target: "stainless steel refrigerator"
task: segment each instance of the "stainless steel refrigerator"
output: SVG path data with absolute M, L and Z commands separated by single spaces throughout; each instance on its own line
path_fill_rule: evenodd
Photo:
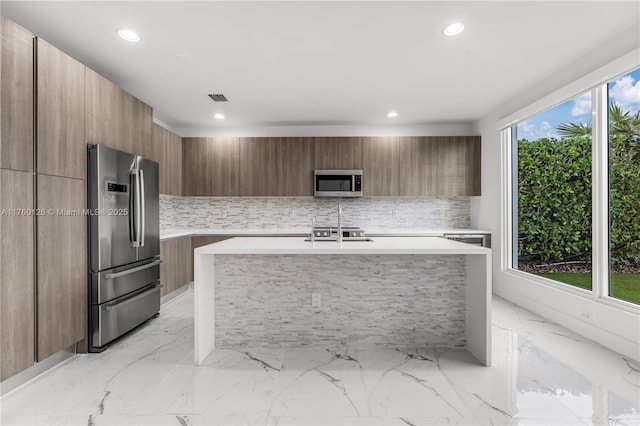
M 111 342 L 157 314 L 160 307 L 159 183 L 157 162 L 99 145 L 88 145 L 87 194 L 89 216 L 89 352 L 101 352 Z

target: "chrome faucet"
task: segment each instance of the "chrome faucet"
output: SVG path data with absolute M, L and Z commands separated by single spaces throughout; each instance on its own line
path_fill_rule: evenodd
M 341 244 L 343 240 L 342 229 L 342 207 L 341 203 L 338 203 L 338 230 L 337 241 L 340 245 Z

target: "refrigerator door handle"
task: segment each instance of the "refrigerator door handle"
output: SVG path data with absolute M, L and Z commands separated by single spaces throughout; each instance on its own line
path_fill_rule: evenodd
M 141 221 L 139 244 L 140 242 L 140 247 L 144 247 L 146 228 L 146 223 L 145 219 L 146 215 L 146 209 L 145 186 L 144 175 L 143 170 L 140 169 L 138 172 L 139 173 L 140 191 L 139 190 L 140 196 L 141 205 L 140 216 Z
M 162 260 L 156 260 L 156 261 L 140 266 L 123 271 L 115 273 L 105 274 L 104 279 L 111 279 L 118 278 L 124 276 L 159 265 L 162 263 Z
M 105 306 L 105 310 L 109 311 L 113 311 L 136 301 L 142 298 L 146 297 L 160 289 L 163 285 L 158 283 L 148 290 L 141 293 L 122 302 L 116 303 L 112 303 L 104 305 Z
M 130 170 L 130 179 L 129 214 L 129 237 L 133 247 L 138 247 L 138 233 L 136 217 L 137 217 L 137 210 L 136 206 L 138 187 L 138 176 L 136 170 Z

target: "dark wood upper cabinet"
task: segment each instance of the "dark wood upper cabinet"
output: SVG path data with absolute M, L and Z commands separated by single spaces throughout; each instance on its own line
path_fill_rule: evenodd
M 159 163 L 160 175 L 160 194 L 173 195 L 177 196 L 182 195 L 183 165 L 182 139 L 172 132 L 159 125 L 152 123 L 152 132 L 151 145 L 153 145 L 153 151 L 149 150 L 151 155 L 155 155 L 155 158 L 150 158 Z
M 363 165 L 362 160 L 362 138 L 358 137 L 319 137 L 315 138 L 315 155 L 314 159 L 315 165 L 314 169 L 362 169 Z
M 123 90 L 110 81 L 86 67 L 86 142 L 92 144 L 100 144 L 133 154 L 144 155 L 148 150 L 148 145 L 152 143 L 152 108 Z
M 399 146 L 399 163 L 401 164 L 399 176 L 400 185 L 398 195 L 403 196 L 433 196 L 438 195 L 436 179 L 438 165 L 437 162 L 437 142 L 434 138 L 428 137 L 402 137 Z
M 33 51 L 33 35 L 19 25 L 0 15 L 0 90 L 1 94 L 0 99 L 0 164 L 1 168 L 33 172 L 34 168 L 33 143 L 33 121 L 34 117 L 33 102 L 33 74 L 34 70 Z
M 306 137 L 279 138 L 277 149 L 278 153 L 277 178 L 277 189 L 274 195 L 283 196 L 312 196 L 314 192 L 313 190 L 314 180 L 313 176 L 315 149 L 314 138 Z
M 362 158 L 363 180 L 363 188 L 364 196 L 394 196 L 399 194 L 400 186 L 400 175 L 401 165 L 399 159 L 400 137 L 366 137 L 362 139 Z
M 34 216 L 26 215 L 8 215 L 0 218 L 0 234 L 2 238 L 0 249 L 0 322 L 2 326 L 0 337 L 0 382 L 35 364 L 35 338 L 34 245 L 34 233 L 35 223 Z M 0 173 L 0 209 L 32 209 L 34 205 L 33 195 L 34 183 L 34 173 L 2 169 Z
M 87 250 L 86 217 L 81 215 L 48 214 L 37 218 L 37 342 L 37 359 L 41 360 L 86 338 L 87 334 L 87 273 L 86 256 Z M 80 211 L 86 207 L 85 201 L 86 185 L 82 180 L 38 174 L 37 179 L 37 209 L 57 211 L 61 210 Z
M 239 162 L 240 154 L 239 138 L 235 137 L 216 137 L 210 139 L 208 143 L 211 144 L 212 156 L 212 172 L 212 196 L 233 196 L 239 194 L 240 182 L 239 172 L 240 166 Z
M 85 66 L 38 37 L 36 41 L 37 63 L 37 151 L 37 173 L 83 179 L 86 175 L 85 106 Z
M 213 191 L 212 185 L 213 179 L 213 146 L 212 139 L 208 138 L 183 138 L 182 145 L 182 195 L 187 196 L 213 196 Z
M 481 138 L 477 136 L 466 136 L 462 137 L 439 137 L 435 138 L 437 142 L 437 195 L 446 196 L 476 196 L 481 195 Z
M 278 157 L 279 138 L 240 138 L 240 162 L 240 196 L 272 196 L 277 195 L 278 173 L 277 169 L 279 164 Z

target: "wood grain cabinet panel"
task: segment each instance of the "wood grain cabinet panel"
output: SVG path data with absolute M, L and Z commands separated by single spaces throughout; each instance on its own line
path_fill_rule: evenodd
M 189 283 L 192 279 L 193 272 L 192 249 L 191 237 L 181 237 L 173 239 L 161 241 L 161 257 L 162 261 L 161 268 L 161 282 L 163 286 L 161 290 L 161 296 L 166 295 Z
M 314 179 L 313 175 L 315 152 L 314 138 L 307 138 L 297 137 L 295 138 L 280 138 L 277 143 L 277 188 L 276 195 L 283 196 L 313 196 L 313 192 Z
M 278 181 L 278 152 L 279 138 L 240 138 L 240 174 L 240 196 L 274 196 L 278 195 L 277 187 Z
M 37 217 L 37 359 L 41 360 L 69 346 L 86 338 L 87 328 L 87 320 L 86 217 L 81 214 L 74 214 L 85 208 L 85 182 L 81 180 L 45 175 L 37 175 L 37 208 L 49 212 L 45 215 Z
M 437 142 L 437 195 L 446 196 L 476 196 L 481 195 L 481 140 L 479 136 L 466 136 L 462 137 L 440 137 L 436 138 Z
M 399 176 L 399 190 L 398 195 L 403 196 L 433 196 L 437 195 L 437 187 L 436 180 L 438 164 L 437 163 L 437 139 L 430 137 L 401 137 L 399 145 L 399 162 L 401 166 Z
M 160 242 L 161 260 L 162 258 L 160 273 L 162 286 L 161 291 L 161 297 L 171 292 L 175 288 L 177 281 L 177 243 L 175 239 L 170 240 L 165 240 Z
M 314 169 L 362 169 L 362 138 L 358 137 L 320 137 L 315 139 L 315 154 L 314 159 L 315 165 Z
M 209 139 L 212 151 L 212 162 L 211 166 L 212 180 L 212 196 L 235 196 L 239 195 L 240 177 L 239 179 L 240 167 L 239 137 L 217 137 Z
M 154 123 L 152 126 L 152 140 L 151 144 L 155 146 L 156 156 L 155 161 L 159 162 L 160 174 L 160 193 L 163 194 L 178 196 L 182 194 L 182 171 L 183 167 L 182 162 L 182 139 L 172 132 Z
M 0 99 L 0 168 L 33 172 L 34 168 L 33 159 L 33 120 L 34 116 L 33 105 L 33 34 L 7 18 L 0 16 L 0 90 L 1 94 Z
M 35 345 L 34 246 L 34 216 L 8 214 L 0 217 L 0 235 L 2 235 L 2 244 L 0 248 L 0 322 L 2 326 L 0 337 L 0 382 L 32 366 L 35 361 Z M 33 173 L 9 170 L 0 170 L 0 209 L 30 209 L 34 208 L 33 191 Z
M 85 66 L 38 37 L 36 41 L 37 63 L 37 173 L 82 179 L 86 177 L 85 110 Z
M 143 102 L 121 89 L 113 83 L 90 69 L 86 67 L 86 85 L 85 89 L 86 99 L 86 142 L 92 144 L 100 144 L 130 153 L 141 155 L 148 151 L 148 146 L 151 142 L 152 109 Z
M 182 145 L 182 177 L 182 195 L 187 196 L 209 196 L 213 195 L 213 187 L 212 189 L 213 175 L 212 169 L 213 163 L 213 142 L 211 138 L 183 138 Z
M 366 137 L 362 139 L 362 158 L 363 180 L 363 188 L 364 196 L 394 196 L 399 194 L 400 172 L 399 152 L 400 138 L 396 137 Z

